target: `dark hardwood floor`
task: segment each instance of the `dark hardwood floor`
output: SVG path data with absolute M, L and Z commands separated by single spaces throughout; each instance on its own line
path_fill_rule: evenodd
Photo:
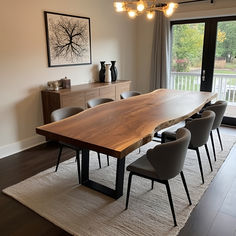
M 56 235 L 71 235 L 69 234 L 29 209 L 1 192 L 0 195 L 0 235 L 3 236 L 23 236 Z M 58 146 L 54 143 L 42 145 L 2 159 L 0 159 L 0 190 L 17 183 L 38 173 L 55 165 L 58 152 Z M 73 151 L 68 149 L 64 149 L 62 158 L 65 160 L 70 158 L 75 155 Z
M 236 147 L 235 145 L 227 159 L 197 206 L 193 211 L 188 221 L 185 226 L 181 231 L 179 235 L 184 236 L 205 236 L 216 236 L 218 235 L 231 236 L 236 236 L 236 170 Z M 64 231 L 16 201 L 1 192 L 0 195 L 0 236 L 14 235 L 18 236 L 59 235 L 71 235 Z M 36 174 L 55 165 L 58 152 L 58 146 L 54 143 L 48 143 L 2 159 L 0 159 L 0 190 L 19 182 Z M 70 158 L 76 154 L 68 148 L 63 151 L 62 159 L 65 160 Z M 236 129 L 222 128 L 222 132 L 230 133 L 236 136 Z
M 226 160 L 223 164 L 212 182 L 204 194 L 199 203 L 192 212 L 191 215 L 186 224 L 179 234 L 179 236 L 236 236 L 236 144 L 232 149 Z M 222 127 L 221 132 L 232 135 L 236 136 L 236 129 L 231 129 L 226 127 Z

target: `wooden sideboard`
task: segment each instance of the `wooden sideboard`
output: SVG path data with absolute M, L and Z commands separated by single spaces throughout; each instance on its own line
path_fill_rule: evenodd
M 99 83 L 99 82 L 84 84 L 73 86 L 69 89 L 62 89 L 57 91 L 53 91 L 45 90 L 41 91 L 42 98 L 43 110 L 44 123 L 46 124 L 51 122 L 50 116 L 52 111 L 63 107 L 72 106 L 76 106 L 81 107 L 85 109 L 87 108 L 87 101 L 91 99 L 100 97 L 103 98 L 111 98 L 115 100 L 120 100 L 120 94 L 125 91 L 129 91 L 131 82 L 132 81 L 122 80 L 114 82 L 110 83 Z

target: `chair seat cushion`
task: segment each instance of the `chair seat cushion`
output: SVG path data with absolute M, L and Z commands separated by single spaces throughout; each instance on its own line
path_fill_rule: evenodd
M 144 175 L 151 178 L 158 178 L 156 171 L 147 158 L 146 155 L 144 155 L 132 163 L 127 167 L 127 170 L 133 172 L 137 174 Z

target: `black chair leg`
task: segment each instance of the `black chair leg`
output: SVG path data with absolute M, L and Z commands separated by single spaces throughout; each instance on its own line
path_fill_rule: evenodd
M 192 204 L 189 193 L 185 179 L 183 172 L 182 170 L 181 172 L 180 172 L 183 184 L 186 192 L 189 203 L 189 205 L 193 205 Z
M 101 170 L 101 161 L 100 154 L 101 153 L 97 152 L 98 157 L 99 167 Z
M 57 163 L 56 167 L 55 172 L 57 172 L 59 164 L 60 164 L 60 160 L 63 147 L 63 145 L 61 144 L 59 144 L 59 152 L 58 156 Z
M 109 166 L 110 165 L 109 160 L 109 155 L 107 155 L 107 165 Z
M 152 180 L 151 184 L 151 188 L 153 191 L 154 185 L 154 180 Z
M 175 214 L 174 207 L 173 203 L 170 189 L 169 184 L 169 183 L 167 180 L 165 183 L 167 191 L 168 196 L 171 209 L 174 223 L 174 226 L 177 226 L 176 218 Z
M 81 179 L 80 166 L 80 150 L 76 150 L 76 159 L 78 172 L 78 176 L 79 184 L 81 183 Z
M 139 154 L 141 153 L 141 148 L 139 147 L 138 155 Z
M 75 162 L 77 161 L 77 157 L 76 155 Z M 78 150 L 79 152 L 79 156 L 80 154 L 80 150 Z
M 204 179 L 202 166 L 201 162 L 200 153 L 198 148 L 194 149 L 196 150 L 198 159 L 199 166 L 202 179 L 202 183 L 204 184 Z
M 130 172 L 128 180 L 127 194 L 126 201 L 126 208 L 125 208 L 127 211 L 128 207 L 130 193 L 131 184 L 132 178 L 133 173 L 131 172 Z
M 215 162 L 216 160 L 216 154 L 215 149 L 213 136 L 213 132 L 211 130 L 210 134 L 211 140 L 213 151 Z
M 162 134 L 161 137 L 161 144 L 165 143 L 166 142 L 166 138 L 165 134 Z
M 208 148 L 207 144 L 203 145 L 205 146 L 205 148 L 207 155 L 210 167 L 211 171 L 213 171 L 212 165 L 210 157 Z
M 219 130 L 219 128 L 217 128 L 217 132 L 220 143 L 221 149 L 223 152 L 223 147 L 221 138 Z

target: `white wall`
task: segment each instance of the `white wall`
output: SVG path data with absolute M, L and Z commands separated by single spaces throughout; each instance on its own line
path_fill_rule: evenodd
M 137 22 L 137 33 L 138 37 L 137 44 L 137 90 L 144 92 L 148 92 L 150 87 L 150 71 L 151 57 L 152 47 L 153 33 L 154 21 L 150 21 L 146 20 L 144 16 L 141 16 Z M 236 15 L 236 0 L 214 0 L 214 4 L 210 4 L 210 0 L 209 1 L 203 2 L 180 5 L 170 20 L 200 18 L 212 17 L 217 16 L 223 16 Z
M 118 79 L 125 79 L 132 80 L 135 88 L 136 72 L 136 22 L 114 12 L 112 1 L 108 0 L 27 0 L 15 1 L 17 0 L 0 0 L 0 90 L 0 158 L 37 144 L 43 141 L 42 137 L 35 134 L 35 128 L 43 123 L 40 91 L 45 86 L 47 81 L 59 79 L 65 76 L 71 79 L 73 85 L 93 81 L 98 78 L 99 61 L 104 60 L 108 61 L 113 60 L 117 61 L 118 74 Z M 45 28 L 43 11 L 49 11 L 67 14 L 89 17 L 91 21 L 92 55 L 92 65 L 84 65 L 68 67 L 48 68 L 47 63 L 47 57 Z
M 145 18 L 144 14 L 143 16 L 139 16 L 137 23 L 138 27 L 137 28 L 137 36 L 138 34 L 137 41 L 137 90 L 143 93 L 148 92 L 150 88 L 150 79 L 151 61 L 151 57 L 153 40 L 153 36 L 154 20 L 150 21 Z

